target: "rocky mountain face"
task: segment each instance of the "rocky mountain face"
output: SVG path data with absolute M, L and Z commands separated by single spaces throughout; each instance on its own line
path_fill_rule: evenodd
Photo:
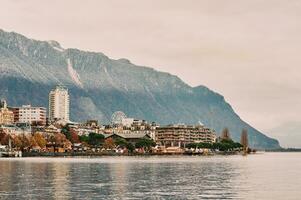
M 240 119 L 223 97 L 204 86 L 192 87 L 188 85 L 176 76 L 166 73 L 160 72 L 148 67 L 137 66 L 125 59 L 113 60 L 101 53 L 83 51 L 76 49 L 63 49 L 56 41 L 40 41 L 29 39 L 19 34 L 0 30 L 0 98 L 6 98 L 11 106 L 29 104 L 48 107 L 48 94 L 51 88 L 58 84 L 63 84 L 69 88 L 71 100 L 71 119 L 75 121 L 83 121 L 89 119 L 97 119 L 104 123 L 108 123 L 113 112 L 120 110 L 124 112 L 129 116 L 157 122 L 161 124 L 181 123 L 194 124 L 200 122 L 220 133 L 224 127 L 228 127 L 234 140 L 239 141 L 242 128 L 248 129 L 250 145 L 259 148 L 278 148 L 279 144 L 277 140 L 267 137 Z

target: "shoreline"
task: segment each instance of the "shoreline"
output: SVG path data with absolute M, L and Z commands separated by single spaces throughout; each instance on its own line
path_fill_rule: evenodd
M 224 156 L 231 155 L 243 155 L 243 153 L 241 152 L 213 153 L 206 154 L 196 153 L 133 153 L 129 154 L 109 153 L 111 152 L 105 153 L 84 153 L 66 152 L 62 153 L 56 152 L 55 153 L 51 152 L 44 153 L 38 152 L 40 153 L 34 152 L 23 152 L 22 157 L 105 157 L 109 156 L 118 157 L 130 157 L 139 156 L 143 157 L 160 156 L 207 156 L 226 155 Z

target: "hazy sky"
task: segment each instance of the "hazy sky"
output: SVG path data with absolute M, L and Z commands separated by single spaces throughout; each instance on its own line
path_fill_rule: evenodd
M 301 17 L 301 0 L 145 0 L 63 0 L 51 0 L 47 1 L 35 0 L 0 0 L 0 28 L 9 31 L 14 31 L 35 39 L 59 41 L 64 48 L 74 47 L 86 50 L 103 52 L 111 58 L 127 58 L 136 64 L 149 66 L 162 71 L 167 71 L 177 75 L 192 86 L 205 85 L 223 95 L 241 117 L 255 127 L 269 135 L 279 138 L 282 145 L 301 146 Z

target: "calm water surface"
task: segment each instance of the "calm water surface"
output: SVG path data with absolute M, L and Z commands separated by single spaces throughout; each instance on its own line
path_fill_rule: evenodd
M 4 158 L 0 159 L 0 199 L 127 199 L 275 199 L 301 199 L 301 153 L 265 153 L 245 157 L 241 156 L 186 157 L 182 156 L 176 157 L 115 157 L 93 158 L 17 158 L 12 159 Z

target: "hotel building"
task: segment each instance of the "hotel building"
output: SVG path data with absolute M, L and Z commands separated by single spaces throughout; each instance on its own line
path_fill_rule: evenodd
M 61 86 L 57 86 L 52 90 L 50 91 L 49 96 L 49 120 L 52 121 L 58 120 L 62 120 L 66 122 L 69 122 L 69 104 L 70 104 L 69 100 L 69 96 L 68 91 L 65 87 Z
M 216 135 L 213 130 L 210 129 L 200 125 L 196 126 L 176 125 L 172 125 L 168 126 L 160 127 L 156 128 L 155 137 L 155 139 L 156 143 L 162 146 L 169 147 L 185 147 L 187 144 L 192 143 L 214 143 L 216 139 Z

